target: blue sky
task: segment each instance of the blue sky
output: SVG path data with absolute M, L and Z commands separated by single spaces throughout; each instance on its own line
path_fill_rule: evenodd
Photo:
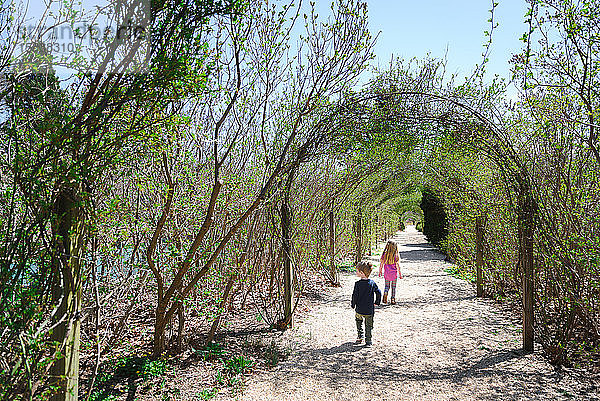
M 376 58 L 372 63 L 383 67 L 389 64 L 391 56 L 409 59 L 413 57 L 422 58 L 429 52 L 433 58 L 442 58 L 447 51 L 447 70 L 449 74 L 455 73 L 460 77 L 468 76 L 476 63 L 481 63 L 485 40 L 484 31 L 489 30 L 489 24 L 491 2 L 487 0 L 367 0 L 369 12 L 369 24 L 373 35 L 381 30 L 375 49 Z M 512 54 L 520 51 L 522 43 L 519 39 L 528 28 L 524 23 L 527 4 L 524 0 L 495 0 L 498 4 L 494 13 L 494 20 L 500 24 L 493 34 L 493 41 L 487 69 L 489 75 L 497 74 L 509 79 L 509 60 Z
M 483 45 L 485 41 L 484 31 L 489 30 L 491 0 L 366 0 L 368 5 L 370 30 L 375 36 L 381 30 L 374 50 L 376 58 L 371 65 L 385 67 L 389 64 L 391 57 L 409 59 L 413 57 L 422 58 L 429 54 L 435 58 L 443 58 L 447 51 L 447 74 L 455 74 L 460 78 L 469 75 L 476 64 L 482 61 Z M 527 5 L 526 0 L 494 0 L 498 3 L 494 17 L 499 26 L 494 32 L 489 64 L 487 70 L 490 78 L 495 74 L 509 78 L 509 60 L 512 54 L 520 50 L 522 43 L 519 39 L 528 27 L 523 23 Z M 321 15 L 327 15 L 332 0 L 314 0 Z M 31 0 L 29 13 L 35 15 L 41 8 L 42 0 Z M 361 79 L 362 83 L 368 80 L 370 73 L 366 73 Z M 95 0 L 84 0 L 83 4 L 95 4 Z M 306 8 L 310 0 L 302 0 Z M 39 4 L 37 10 L 35 4 Z

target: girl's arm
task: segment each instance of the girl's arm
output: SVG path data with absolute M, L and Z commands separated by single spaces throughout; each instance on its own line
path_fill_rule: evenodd
M 379 277 L 383 276 L 382 275 L 383 261 L 384 260 L 380 260 L 379 271 Z
M 399 254 L 398 252 L 397 257 L 396 265 L 398 272 L 398 277 L 399 279 L 403 279 L 403 277 L 400 269 L 399 258 Z

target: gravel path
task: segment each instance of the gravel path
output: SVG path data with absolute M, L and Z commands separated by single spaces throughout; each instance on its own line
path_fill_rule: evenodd
M 317 307 L 285 334 L 295 350 L 289 358 L 272 370 L 252 375 L 240 400 L 353 400 L 555 400 L 559 399 L 598 400 L 598 389 L 594 385 L 556 371 L 542 357 L 538 347 L 533 355 L 520 355 L 521 332 L 518 322 L 513 320 L 493 302 L 476 298 L 471 284 L 448 275 L 445 271 L 446 264 L 441 255 L 426 244 L 422 235 L 411 227 L 394 237 L 400 244 L 401 267 L 405 280 L 398 280 L 397 305 L 384 305 L 375 311 L 372 348 L 352 344 L 356 336 L 353 310 L 349 307 L 355 277 L 346 273 L 341 277 L 342 287 L 324 295 Z M 371 276 L 383 290 L 383 278 L 377 277 L 377 267 Z

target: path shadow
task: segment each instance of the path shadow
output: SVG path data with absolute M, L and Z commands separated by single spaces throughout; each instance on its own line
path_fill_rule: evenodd
M 302 293 L 302 297 L 309 300 L 317 301 L 322 302 L 326 302 L 327 298 L 324 293 L 320 293 L 315 291 L 303 291 Z
M 519 358 L 525 355 L 522 350 L 523 349 L 517 348 L 519 349 L 512 349 L 502 350 L 482 358 L 474 364 L 468 368 L 466 372 L 471 371 L 481 370 L 493 368 L 497 364 L 512 360 L 512 359 Z
M 400 253 L 400 264 L 404 261 L 408 261 L 415 262 L 413 261 L 423 262 L 436 260 L 437 261 L 444 261 L 444 255 L 438 252 L 433 252 L 432 250 L 414 249 L 416 250 L 402 251 Z
M 227 338 L 244 338 L 257 335 L 263 334 L 272 330 L 264 324 L 261 325 L 253 327 L 249 327 L 241 330 L 236 328 L 230 329 L 222 329 L 215 337 L 215 341 L 226 341 Z
M 348 352 L 353 352 L 360 351 L 364 345 L 358 345 L 350 341 L 351 342 L 346 342 L 337 346 L 328 348 L 322 348 L 316 351 L 322 355 L 326 356 L 333 355 Z
M 409 274 L 411 273 L 405 274 L 403 273 L 404 278 L 423 278 L 442 277 L 449 277 L 450 275 L 446 273 L 434 274 Z
M 400 243 L 401 246 L 411 248 L 419 248 L 429 250 L 433 250 L 437 251 L 437 250 L 434 246 L 427 242 L 420 242 L 418 243 Z
M 493 352 L 479 359 L 467 362 L 462 366 L 454 366 L 444 367 L 428 365 L 424 362 L 420 364 L 411 363 L 411 369 L 406 369 L 401 360 L 388 364 L 381 364 L 382 360 L 377 358 L 377 347 L 367 348 L 356 346 L 349 342 L 334 347 L 313 349 L 300 354 L 294 361 L 289 361 L 287 369 L 279 370 L 275 385 L 285 386 L 298 377 L 317 377 L 321 383 L 332 389 L 345 388 L 359 382 L 366 386 L 375 385 L 384 381 L 392 385 L 410 382 L 421 383 L 426 382 L 449 383 L 460 385 L 473 378 L 495 378 L 487 384 L 488 390 L 486 400 L 505 399 L 519 399 L 520 389 L 512 384 L 520 379 L 522 374 L 517 366 L 509 361 L 518 361 L 523 355 L 519 349 L 504 349 Z M 546 384 L 557 380 L 555 372 L 546 371 L 531 373 L 528 388 L 530 399 L 546 399 Z
M 476 299 L 476 295 L 469 296 L 460 296 L 438 297 L 431 297 L 427 296 L 414 298 L 410 300 L 403 301 L 402 299 L 397 300 L 397 306 L 401 306 L 412 307 L 419 305 L 427 305 L 445 303 L 453 302 L 470 301 Z

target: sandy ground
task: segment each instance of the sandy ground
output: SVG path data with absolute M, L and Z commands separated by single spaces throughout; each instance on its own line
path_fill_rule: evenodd
M 521 355 L 521 330 L 517 321 L 491 301 L 476 298 L 471 284 L 448 275 L 443 257 L 428 245 L 420 233 L 410 228 L 394 237 L 400 243 L 401 269 L 405 279 L 398 281 L 397 305 L 384 305 L 376 309 L 374 321 L 373 347 L 355 346 L 356 330 L 350 300 L 353 284 L 357 277 L 347 274 L 341 277 L 342 287 L 324 295 L 316 307 L 281 338 L 295 350 L 290 357 L 273 369 L 252 375 L 243 394 L 237 397 L 242 400 L 551 400 L 600 400 L 598 383 L 557 371 L 543 359 L 539 347 L 534 354 Z M 371 276 L 383 291 L 383 278 L 378 277 L 376 268 Z

